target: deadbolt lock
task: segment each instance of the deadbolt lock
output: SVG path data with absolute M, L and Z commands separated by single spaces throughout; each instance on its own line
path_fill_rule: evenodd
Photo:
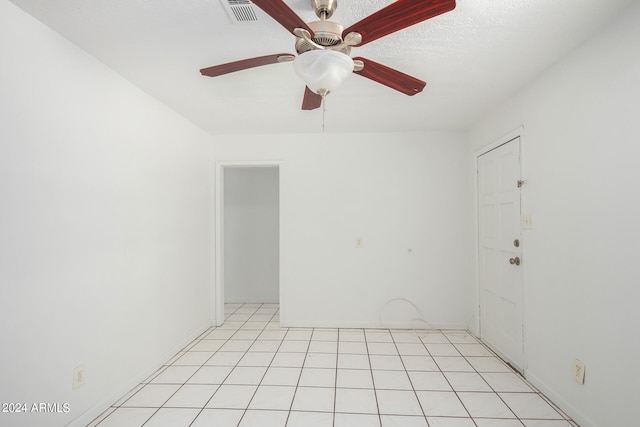
M 515 247 L 519 247 L 520 246 L 520 242 L 519 239 L 515 239 L 513 242 L 513 244 Z

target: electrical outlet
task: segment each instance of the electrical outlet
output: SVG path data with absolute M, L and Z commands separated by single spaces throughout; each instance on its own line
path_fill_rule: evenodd
M 73 389 L 76 389 L 84 385 L 85 381 L 85 370 L 84 366 L 77 366 L 73 371 Z
M 578 383 L 583 384 L 584 384 L 585 372 L 585 367 L 584 363 L 577 359 L 575 359 L 573 364 L 573 368 L 572 373 L 574 378 Z
M 361 237 L 356 237 L 355 242 L 355 247 L 358 248 L 362 248 L 363 246 L 363 238 Z

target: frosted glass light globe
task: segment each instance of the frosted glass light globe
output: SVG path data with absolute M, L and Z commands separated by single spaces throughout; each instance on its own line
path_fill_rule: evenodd
M 331 50 L 323 50 L 319 49 L 310 51 L 300 54 L 294 61 L 294 68 L 296 72 L 305 82 L 310 89 L 317 94 L 324 95 L 335 89 L 353 72 L 354 66 L 353 60 L 347 55 L 343 53 Z

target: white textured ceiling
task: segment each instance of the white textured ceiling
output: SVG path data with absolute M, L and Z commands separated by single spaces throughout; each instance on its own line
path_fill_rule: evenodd
M 212 134 L 323 132 L 343 132 L 463 129 L 472 124 L 489 108 L 514 92 L 609 22 L 634 0 L 458 0 L 455 10 L 354 49 L 352 55 L 363 56 L 424 80 L 428 84 L 422 93 L 409 97 L 357 75 L 352 76 L 327 98 L 324 110 L 301 111 L 304 84 L 295 74 L 291 63 L 265 66 L 214 78 L 202 77 L 198 69 L 226 62 L 275 53 L 295 53 L 293 36 L 269 17 L 250 23 L 233 23 L 219 0 L 9 0 L 72 41 L 142 89 Z M 389 4 L 393 0 L 340 0 L 332 20 L 347 26 Z M 317 20 L 308 0 L 285 0 L 306 22 Z

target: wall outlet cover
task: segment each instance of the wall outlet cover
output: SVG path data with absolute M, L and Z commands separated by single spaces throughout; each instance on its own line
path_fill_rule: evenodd
M 85 382 L 85 370 L 84 366 L 77 366 L 73 371 L 73 389 L 76 389 L 82 386 Z
M 583 384 L 584 384 L 585 374 L 585 367 L 584 363 L 577 359 L 575 359 L 573 364 L 573 368 L 572 373 L 574 378 L 578 383 Z

